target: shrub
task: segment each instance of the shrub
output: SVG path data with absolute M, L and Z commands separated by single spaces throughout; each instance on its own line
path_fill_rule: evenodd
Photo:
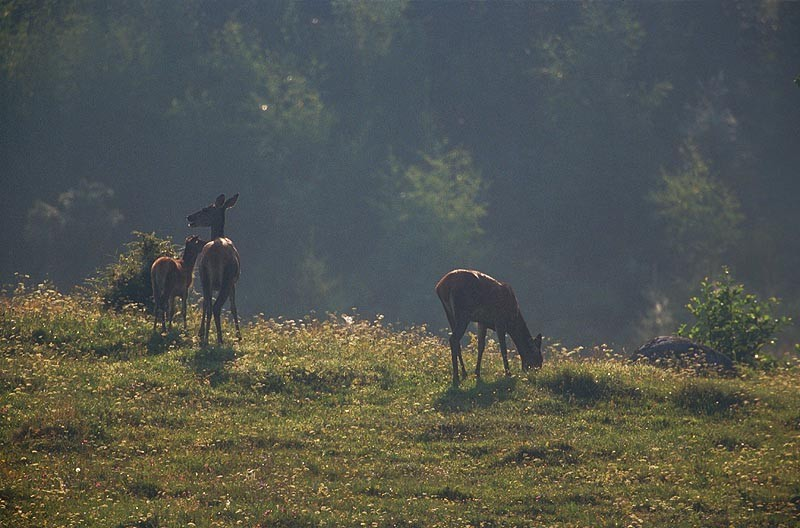
M 159 238 L 153 233 L 132 232 L 137 239 L 126 244 L 126 250 L 119 255 L 117 261 L 100 270 L 96 276 L 89 281 L 101 299 L 105 307 L 118 310 L 129 304 L 137 304 L 145 307 L 148 311 L 152 311 L 153 307 L 152 294 L 150 280 L 150 268 L 155 259 L 165 255 L 174 257 L 176 252 L 171 240 Z
M 707 345 L 728 356 L 734 361 L 753 365 L 764 359 L 758 355 L 765 345 L 774 343 L 776 333 L 791 322 L 788 317 L 778 317 L 773 314 L 780 301 L 774 297 L 760 302 L 756 296 L 745 292 L 743 284 L 736 284 L 727 268 L 723 268 L 723 277 L 719 280 L 711 281 L 707 278 L 700 283 L 700 295 L 691 298 L 687 308 L 696 320 L 694 326 L 683 325 L 678 329 L 678 334 Z

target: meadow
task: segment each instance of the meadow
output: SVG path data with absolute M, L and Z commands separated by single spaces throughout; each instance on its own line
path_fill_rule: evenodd
M 21 287 L 0 297 L 0 526 L 19 527 L 206 527 L 229 526 L 297 527 L 336 526 L 412 527 L 461 526 L 796 526 L 800 517 L 800 368 L 792 366 L 767 370 L 742 369 L 736 377 L 704 376 L 628 363 L 605 348 L 591 358 L 550 341 L 542 370 L 523 374 L 513 353 L 513 377 L 504 377 L 496 343 L 488 343 L 481 382 L 471 376 L 458 388 L 451 387 L 449 351 L 444 339 L 424 327 L 402 328 L 348 314 L 299 321 L 253 318 L 243 327 L 241 343 L 226 334 L 226 346 L 201 348 L 196 344 L 197 310 L 191 314 L 189 332 L 152 333 L 152 321 L 135 308 L 109 313 L 81 295 L 63 295 L 45 285 Z M 464 350 L 468 366 L 475 363 L 474 339 Z

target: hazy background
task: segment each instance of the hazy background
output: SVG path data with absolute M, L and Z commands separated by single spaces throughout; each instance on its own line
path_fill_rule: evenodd
M 448 269 L 473 266 L 514 285 L 531 330 L 569 343 L 635 346 L 647 337 L 673 331 L 686 316 L 682 308 L 702 277 L 729 265 L 736 279 L 761 296 L 781 296 L 785 313 L 800 313 L 800 88 L 793 82 L 800 72 L 800 3 L 767 1 L 579 3 L 555 2 L 130 1 L 0 1 L 0 169 L 2 189 L 0 283 L 11 283 L 16 271 L 53 280 L 66 290 L 109 262 L 138 229 L 184 241 L 187 215 L 222 194 L 242 193 L 229 215 L 226 230 L 244 259 L 238 297 L 241 313 L 291 316 L 357 307 L 363 314 L 382 313 L 391 321 L 428 322 L 434 330 L 447 325 L 432 286 Z

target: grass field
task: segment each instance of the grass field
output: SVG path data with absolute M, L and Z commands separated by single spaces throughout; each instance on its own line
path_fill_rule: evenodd
M 341 316 L 313 322 L 254 320 L 244 327 L 242 343 L 200 350 L 193 334 L 152 335 L 152 323 L 136 311 L 108 314 L 82 299 L 40 287 L 0 297 L 0 525 L 9 527 L 336 526 L 797 526 L 800 518 L 800 370 L 796 367 L 767 371 L 745 370 L 736 378 L 705 377 L 635 365 L 613 358 L 578 360 L 572 352 L 550 345 L 542 370 L 522 376 L 514 357 L 514 377 L 505 378 L 495 344 L 489 343 L 482 383 L 471 377 L 458 389 L 450 388 L 449 351 L 444 340 L 421 328 L 396 331 L 377 321 L 347 321 Z M 474 366 L 474 347 L 469 344 L 464 358 Z

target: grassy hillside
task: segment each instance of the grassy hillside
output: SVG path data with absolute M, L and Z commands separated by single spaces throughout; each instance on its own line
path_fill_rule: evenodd
M 244 341 L 231 347 L 199 349 L 192 335 L 152 336 L 150 323 L 135 311 L 114 315 L 97 310 L 87 301 L 41 288 L 0 297 L 0 526 L 156 527 L 163 526 L 791 526 L 800 516 L 800 371 L 796 368 L 765 372 L 747 371 L 735 379 L 703 378 L 612 360 L 578 361 L 567 351 L 550 347 L 542 371 L 505 379 L 495 345 L 485 360 L 483 384 L 471 377 L 458 389 L 450 389 L 449 357 L 444 341 L 421 329 L 395 331 L 378 322 L 348 322 L 342 317 L 310 323 L 255 320 L 243 329 Z M 474 365 L 474 350 L 469 346 L 465 358 Z

